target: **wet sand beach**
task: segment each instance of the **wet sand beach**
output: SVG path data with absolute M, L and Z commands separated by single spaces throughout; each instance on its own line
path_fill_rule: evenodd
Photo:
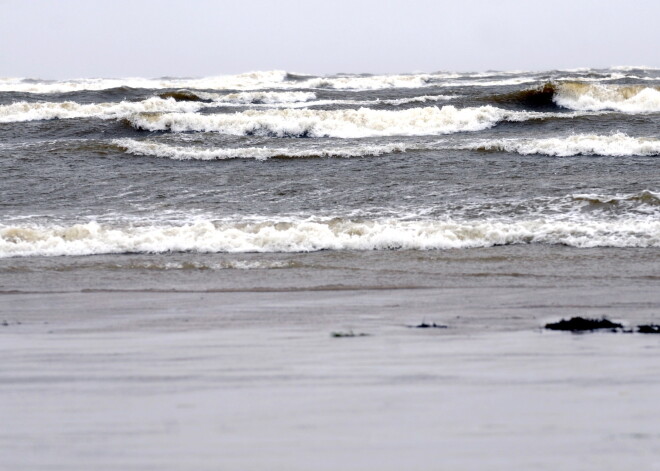
M 542 330 L 544 322 L 577 315 L 606 316 L 632 325 L 659 321 L 660 292 L 636 278 L 613 289 L 597 279 L 565 287 L 569 278 L 558 276 L 553 283 L 517 287 L 481 281 L 463 286 L 409 289 L 331 289 L 204 292 L 128 291 L 27 292 L 2 294 L 2 367 L 0 371 L 0 416 L 7 425 L 0 434 L 1 468 L 16 470 L 178 470 L 201 469 L 279 470 L 450 469 L 455 470 L 660 469 L 657 396 L 660 392 L 660 339 L 654 335 L 599 332 L 580 334 Z M 447 328 L 415 328 L 422 323 L 436 323 Z M 334 338 L 333 333 L 356 334 Z

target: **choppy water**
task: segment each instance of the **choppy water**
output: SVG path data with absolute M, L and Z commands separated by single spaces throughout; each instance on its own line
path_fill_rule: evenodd
M 327 278 L 322 269 L 340 264 L 345 272 L 373 266 L 409 273 L 401 278 L 381 271 L 366 284 L 379 286 L 424 284 L 430 274 L 410 266 L 410 260 L 469 259 L 490 247 L 511 246 L 501 253 L 510 265 L 548 253 L 546 264 L 567 248 L 585 256 L 599 247 L 597 258 L 616 259 L 624 249 L 639 259 L 657 260 L 660 243 L 660 69 L 622 69 L 464 74 L 442 73 L 391 76 L 347 75 L 316 77 L 275 71 L 195 79 L 90 79 L 59 82 L 22 79 L 0 79 L 0 264 L 4 289 L 22 289 L 31 283 L 17 274 L 39 272 L 51 283 L 57 273 L 77 271 L 73 284 L 84 286 L 89 273 L 169 271 L 189 280 L 189 271 L 260 269 L 272 273 L 297 273 L 289 285 L 303 285 L 316 276 L 319 284 L 343 285 L 341 271 Z M 644 267 L 640 276 L 654 277 L 653 265 Z M 157 285 L 137 276 L 135 287 Z M 235 285 L 230 275 L 215 288 Z

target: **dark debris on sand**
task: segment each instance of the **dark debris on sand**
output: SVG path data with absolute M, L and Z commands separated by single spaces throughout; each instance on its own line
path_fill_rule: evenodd
M 638 333 L 651 334 L 660 334 L 660 325 L 654 324 L 648 324 L 644 325 L 639 325 L 637 329 Z
M 430 324 L 426 323 L 427 322 L 422 322 L 421 324 L 409 327 L 416 328 L 434 328 L 445 329 L 449 327 L 447 325 L 437 324 L 434 322 Z
M 606 329 L 615 332 L 623 330 L 623 324 L 613 322 L 603 317 L 599 319 L 595 319 L 579 317 L 572 317 L 570 320 L 563 319 L 555 323 L 549 323 L 545 325 L 545 329 L 563 331 L 582 332 Z
M 331 333 L 331 337 L 336 338 L 344 338 L 361 337 L 365 337 L 370 335 L 366 333 L 356 333 L 351 330 L 352 331 L 344 332 L 333 332 Z

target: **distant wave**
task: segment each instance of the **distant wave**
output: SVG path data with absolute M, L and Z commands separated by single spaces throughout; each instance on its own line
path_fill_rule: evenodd
M 46 94 L 51 93 L 63 93 L 87 90 L 94 91 L 125 87 L 147 89 L 183 89 L 206 90 L 243 90 L 319 88 L 343 90 L 374 90 L 396 88 L 418 88 L 430 85 L 433 81 L 460 76 L 460 74 L 449 73 L 396 75 L 344 75 L 323 77 L 305 76 L 294 76 L 283 71 L 265 71 L 240 74 L 190 79 L 182 78 L 161 78 L 157 79 L 135 78 L 111 79 L 80 79 L 60 81 L 48 81 L 16 78 L 0 79 L 0 93 L 9 91 Z
M 233 75 L 224 75 L 196 78 L 175 78 L 171 77 L 157 78 L 84 78 L 59 81 L 17 78 L 0 78 L 0 92 L 15 92 L 45 94 L 87 91 L 143 89 L 164 90 L 242 91 L 320 89 L 354 91 L 401 89 L 422 89 L 430 87 L 498 87 L 519 85 L 536 82 L 539 80 L 597 82 L 629 78 L 641 80 L 657 80 L 657 77 L 646 75 L 655 73 L 656 69 L 634 68 L 614 68 L 609 71 L 585 69 L 570 71 L 554 71 L 542 74 L 522 71 L 473 73 L 441 72 L 385 75 L 347 74 L 320 76 L 287 73 L 281 70 L 259 71 Z
M 352 100 L 342 99 L 313 101 L 318 97 L 315 92 L 245 92 L 225 94 L 185 90 L 161 92 L 158 96 L 162 98 L 172 98 L 178 101 L 196 101 L 213 102 L 225 104 L 246 105 L 263 105 L 294 104 L 315 105 L 323 104 L 346 105 L 378 105 L 382 104 L 396 106 L 414 103 L 422 103 L 453 100 L 460 95 L 425 95 L 396 99 Z
M 625 71 L 623 72 L 640 71 L 659 71 L 660 69 L 660 68 L 654 67 L 650 67 L 641 65 L 637 66 L 623 65 L 619 65 L 621 66 L 615 66 L 611 67 L 612 70 Z
M 183 225 L 161 224 L 140 226 L 130 225 L 108 225 L 95 222 L 67 225 L 0 225 L 0 257 L 31 256 L 85 255 L 114 253 L 215 252 L 243 253 L 248 252 L 306 252 L 322 250 L 345 250 L 456 249 L 518 244 L 535 244 L 564 245 L 578 247 L 660 247 L 660 221 L 631 219 L 600 220 L 588 219 L 577 220 L 527 219 L 508 221 L 484 220 L 473 221 L 403 220 L 394 219 L 356 220 L 341 218 L 319 218 L 302 220 L 273 220 L 258 222 L 221 222 L 201 221 Z
M 253 72 L 235 75 L 229 75 L 191 79 L 181 78 L 160 78 L 156 79 L 136 78 L 105 79 L 101 78 L 68 80 L 62 81 L 49 81 L 11 78 L 7 79 L 0 79 L 0 92 L 6 92 L 10 91 L 47 94 L 52 93 L 63 93 L 87 90 L 94 91 L 125 87 L 148 89 L 190 89 L 211 90 L 215 89 L 224 90 L 253 90 L 282 87 L 295 88 L 294 84 L 286 82 L 287 74 L 284 70 Z
M 432 80 L 449 76 L 445 74 L 438 75 L 426 74 L 413 74 L 411 75 L 350 76 L 340 77 L 321 77 L 308 79 L 298 84 L 301 88 L 324 88 L 342 90 L 373 90 L 393 88 L 418 88 L 425 87 L 431 84 Z
M 635 194 L 611 195 L 587 194 L 578 194 L 572 195 L 572 200 L 580 202 L 585 202 L 595 207 L 612 206 L 619 207 L 625 205 L 642 205 L 654 207 L 660 207 L 660 193 L 647 190 Z
M 201 92 L 196 93 L 202 100 L 209 100 L 217 103 L 242 105 L 259 104 L 282 104 L 306 102 L 316 99 L 316 94 L 312 92 L 289 92 L 258 91 L 254 92 L 243 92 L 224 94 Z
M 415 108 L 403 110 L 375 110 L 366 108 L 343 110 L 310 110 L 306 109 L 252 110 L 232 114 L 158 113 L 138 113 L 127 118 L 127 122 L 136 129 L 150 131 L 193 132 L 217 132 L 234 135 L 259 135 L 279 137 L 327 137 L 350 138 L 388 136 L 434 135 L 487 129 L 503 121 L 524 121 L 533 119 L 568 118 L 574 116 L 569 114 L 526 112 L 505 110 L 491 106 L 474 107 L 459 109 L 453 106 L 444 106 L 440 108 L 436 107 Z
M 524 155 L 530 155 L 534 154 L 563 157 L 581 155 L 618 156 L 655 156 L 660 155 L 660 139 L 640 137 L 631 137 L 623 133 L 617 133 L 610 135 L 579 134 L 563 137 L 543 138 L 539 139 L 529 138 L 518 139 L 514 138 L 477 141 L 454 147 L 464 149 L 484 151 L 512 152 Z

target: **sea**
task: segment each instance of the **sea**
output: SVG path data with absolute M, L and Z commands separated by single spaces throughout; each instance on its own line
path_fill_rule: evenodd
M 0 78 L 0 290 L 7 292 L 111 290 L 209 291 L 443 287 L 482 284 L 529 286 L 574 285 L 588 279 L 594 284 L 656 286 L 660 276 L 660 69 L 619 67 L 535 72 L 417 73 L 394 75 L 342 74 L 319 76 L 273 71 L 196 78 L 39 80 L 27 78 Z

